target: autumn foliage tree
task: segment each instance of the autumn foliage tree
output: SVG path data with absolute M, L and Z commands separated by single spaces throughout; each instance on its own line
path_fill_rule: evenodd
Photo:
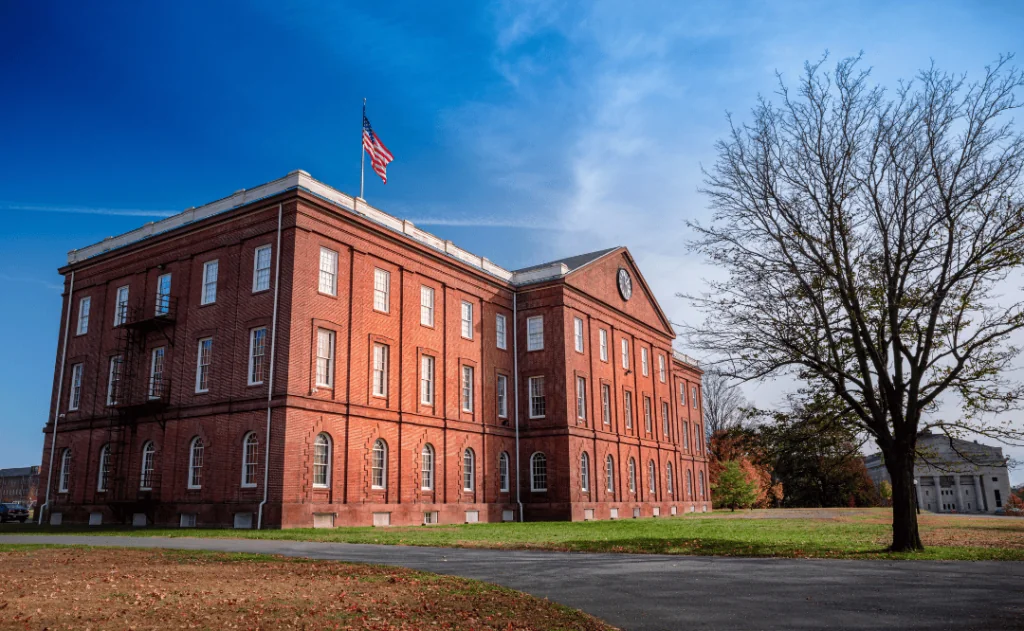
M 730 508 L 733 512 L 738 508 L 748 508 L 754 505 L 756 498 L 756 483 L 748 478 L 747 472 L 742 469 L 737 461 L 727 461 L 722 464 L 717 476 L 717 480 L 711 484 L 713 501 L 717 506 Z
M 738 428 L 719 432 L 712 437 L 709 452 L 711 457 L 708 466 L 710 483 L 712 490 L 728 463 L 735 463 L 753 486 L 753 497 L 751 505 L 757 508 L 765 508 L 775 506 L 781 501 L 783 492 L 782 485 L 774 480 L 764 454 L 759 449 L 751 431 Z

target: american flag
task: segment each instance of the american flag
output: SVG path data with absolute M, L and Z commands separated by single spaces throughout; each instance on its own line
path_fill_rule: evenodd
M 364 105 L 363 120 L 363 148 L 370 155 L 372 168 L 386 185 L 387 180 L 386 169 L 387 165 L 394 159 L 392 154 L 382 142 L 379 136 L 374 132 L 368 119 L 365 114 L 365 107 Z

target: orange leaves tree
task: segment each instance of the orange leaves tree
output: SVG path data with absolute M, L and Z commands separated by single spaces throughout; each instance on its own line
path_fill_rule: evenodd
M 729 462 L 735 462 L 748 481 L 754 485 L 754 498 L 752 506 L 756 508 L 767 508 L 777 505 L 782 499 L 783 491 L 781 483 L 773 481 L 771 471 L 762 452 L 757 446 L 753 436 L 749 430 L 738 429 L 720 431 L 711 437 L 709 449 L 711 457 L 708 467 L 711 487 L 715 488 L 723 471 Z M 713 500 L 717 501 L 713 494 Z

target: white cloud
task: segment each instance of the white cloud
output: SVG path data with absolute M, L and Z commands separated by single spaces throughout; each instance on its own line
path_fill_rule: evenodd
M 11 211 L 83 214 L 95 215 L 116 216 L 158 217 L 165 218 L 177 214 L 181 211 L 132 209 L 119 209 L 78 206 L 61 206 L 30 204 L 11 202 L 0 202 L 0 210 Z

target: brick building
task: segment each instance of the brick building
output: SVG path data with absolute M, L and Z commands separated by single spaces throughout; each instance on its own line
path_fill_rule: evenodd
M 519 519 L 602 519 L 673 514 L 710 509 L 700 405 L 700 371 L 695 362 L 673 351 L 674 332 L 625 248 L 615 248 L 510 272 L 298 172 L 69 254 L 52 402 L 43 455 L 45 497 L 51 522 L 274 526 L 454 523 Z
M 39 466 L 0 469 L 0 502 L 19 503 L 29 507 L 35 507 L 39 485 Z

